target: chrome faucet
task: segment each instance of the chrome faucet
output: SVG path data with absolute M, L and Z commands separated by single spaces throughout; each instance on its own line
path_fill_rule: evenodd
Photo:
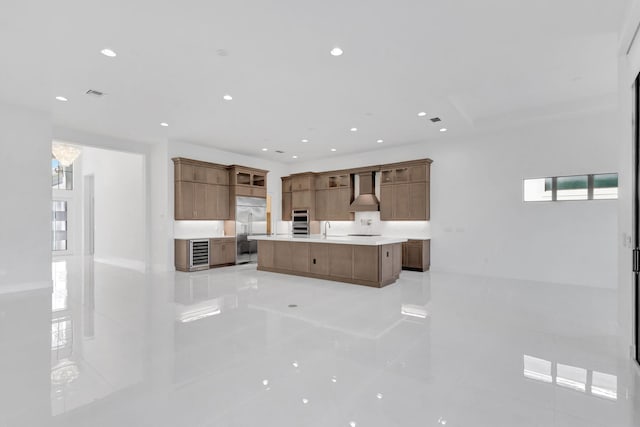
M 330 229 L 331 227 L 330 222 L 328 221 L 326 221 L 324 225 L 324 233 L 323 235 L 325 239 L 327 236 L 327 225 Z

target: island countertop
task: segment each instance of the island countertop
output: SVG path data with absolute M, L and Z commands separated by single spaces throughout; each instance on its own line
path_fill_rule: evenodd
M 295 236 L 289 235 L 276 235 L 248 236 L 249 240 L 277 241 L 296 242 L 318 243 L 354 245 L 377 246 L 406 242 L 409 239 L 395 237 L 373 236 L 349 236 L 345 235 L 341 236 L 330 235 L 326 237 L 319 234 L 314 234 L 310 235 Z

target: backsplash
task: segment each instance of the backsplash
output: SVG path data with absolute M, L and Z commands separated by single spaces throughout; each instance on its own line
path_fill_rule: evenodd
M 190 239 L 203 238 L 220 237 L 224 236 L 224 221 L 221 220 L 217 221 L 174 221 L 174 239 Z
M 327 235 L 368 234 L 379 234 L 388 237 L 419 238 L 431 238 L 431 226 L 429 221 L 380 221 L 380 211 L 374 212 L 355 212 L 355 221 L 329 221 L 331 227 L 327 229 Z M 291 234 L 291 222 L 287 221 L 276 221 L 276 232 L 279 234 Z M 324 230 L 326 221 L 320 221 L 320 230 Z

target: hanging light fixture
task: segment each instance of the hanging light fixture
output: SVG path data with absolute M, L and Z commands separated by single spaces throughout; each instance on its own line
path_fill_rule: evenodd
M 52 152 L 55 157 L 60 163 L 63 167 L 69 167 L 77 158 L 80 154 L 81 150 L 77 147 L 70 145 L 58 143 L 52 143 Z

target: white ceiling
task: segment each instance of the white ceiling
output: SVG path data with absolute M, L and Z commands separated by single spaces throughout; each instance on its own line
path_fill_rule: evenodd
M 303 160 L 329 156 L 333 146 L 341 153 L 379 148 L 376 139 L 384 139 L 385 146 L 448 138 L 551 115 L 609 106 L 617 87 L 618 32 L 629 0 L 449 0 L 443 1 L 321 0 L 236 0 L 232 1 L 190 0 L 79 0 L 41 1 L 37 7 L 23 0 L 3 0 L 0 6 L 0 50 L 4 57 L 0 72 L 0 100 L 53 112 L 54 125 L 151 143 L 170 139 L 209 145 L 231 151 L 285 161 L 296 153 Z M 449 131 L 443 134 L 427 119 L 439 116 Z M 90 88 L 108 93 L 99 100 L 84 94 Z M 117 58 L 108 58 L 99 53 L 105 46 L 117 51 Z M 345 55 L 335 58 L 328 53 L 333 46 L 342 46 Z M 59 94 L 70 99 L 65 104 L 53 99 Z M 233 101 L 223 101 L 223 94 L 232 94 Z M 427 111 L 427 117 L 417 117 L 419 111 Z M 276 148 L 287 154 L 274 154 Z M 158 125 L 168 121 L 167 129 Z

